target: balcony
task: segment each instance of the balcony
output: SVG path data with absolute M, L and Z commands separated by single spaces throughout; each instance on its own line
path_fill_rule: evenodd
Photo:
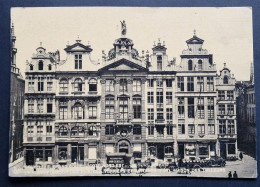
M 219 140 L 220 139 L 233 138 L 237 138 L 237 134 L 232 134 L 234 133 L 226 134 L 222 133 L 218 135 Z
M 156 120 L 155 118 L 155 123 L 164 123 L 165 121 L 165 119 L 161 118 L 157 118 Z
M 130 118 L 126 119 L 117 119 L 116 122 L 118 124 L 128 124 L 132 121 L 131 120 Z

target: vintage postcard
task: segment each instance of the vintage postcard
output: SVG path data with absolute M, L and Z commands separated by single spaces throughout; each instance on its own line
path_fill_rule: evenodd
M 11 89 L 9 173 L 10 177 L 97 176 L 162 177 L 184 177 L 257 178 L 256 143 L 256 127 L 252 19 L 252 7 L 236 7 L 216 8 L 212 7 L 196 8 L 185 7 L 181 8 L 115 7 L 40 7 L 36 8 L 11 8 Z

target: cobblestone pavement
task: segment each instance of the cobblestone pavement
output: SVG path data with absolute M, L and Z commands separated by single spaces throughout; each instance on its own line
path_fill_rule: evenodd
M 238 175 L 238 178 L 257 178 L 257 163 L 255 159 L 245 154 L 243 161 L 238 160 L 236 161 L 227 161 L 226 167 L 218 167 L 204 168 L 204 171 L 193 171 L 189 174 L 178 174 L 178 171 L 171 172 L 167 169 L 157 169 L 153 167 L 146 169 L 145 173 L 141 173 L 145 170 L 139 168 L 138 172 L 135 167 L 132 169 L 130 174 L 117 173 L 113 174 L 102 174 L 101 170 L 102 168 L 101 166 L 97 166 L 96 171 L 94 166 L 69 167 L 49 168 L 50 169 L 44 168 L 36 168 L 35 172 L 33 167 L 17 168 L 13 168 L 9 170 L 9 175 L 12 176 L 21 176 L 19 177 L 25 176 L 29 177 L 42 176 L 97 176 L 140 176 L 144 177 L 159 176 L 164 176 L 171 177 L 169 176 L 192 177 L 216 177 L 227 178 L 230 170 L 232 172 L 236 171 Z

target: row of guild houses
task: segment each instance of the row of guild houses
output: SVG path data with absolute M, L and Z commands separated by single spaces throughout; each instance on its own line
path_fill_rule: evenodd
M 112 163 L 131 164 L 149 159 L 155 163 L 161 161 L 170 162 L 176 158 L 193 159 L 208 159 L 215 156 L 220 156 L 227 159 L 237 156 L 237 141 L 235 92 L 235 79 L 226 66 L 217 75 L 216 66 L 213 62 L 213 56 L 207 50 L 202 48 L 204 41 L 195 35 L 187 41 L 187 48 L 181 53 L 181 62 L 177 65 L 174 60 L 168 61 L 166 44 L 159 41 L 153 46 L 151 55 L 148 51 L 140 55 L 134 47 L 133 41 L 126 37 L 126 30 L 122 29 L 122 36 L 114 41 L 113 47 L 106 55 L 103 51 L 102 62 L 93 61 L 90 57 L 93 50 L 90 45 L 85 45 L 79 39 L 72 45 L 66 45 L 65 51 L 67 55 L 66 60 L 60 60 L 59 51 L 51 53 L 41 46 L 37 48 L 31 59 L 27 64 L 25 83 L 25 98 L 24 137 L 23 141 L 25 161 L 26 165 L 44 164 L 77 165 L 83 165 L 95 163 Z

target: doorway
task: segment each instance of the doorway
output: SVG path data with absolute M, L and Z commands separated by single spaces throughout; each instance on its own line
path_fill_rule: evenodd
M 160 159 L 164 159 L 164 145 L 162 144 L 158 144 L 157 147 L 157 158 Z
M 33 150 L 27 150 L 26 153 L 26 165 L 34 165 L 34 154 Z
M 184 144 L 178 144 L 178 153 L 180 158 L 184 158 Z
M 226 159 L 227 152 L 226 148 L 226 144 L 224 143 L 220 143 L 220 156 L 225 159 Z

